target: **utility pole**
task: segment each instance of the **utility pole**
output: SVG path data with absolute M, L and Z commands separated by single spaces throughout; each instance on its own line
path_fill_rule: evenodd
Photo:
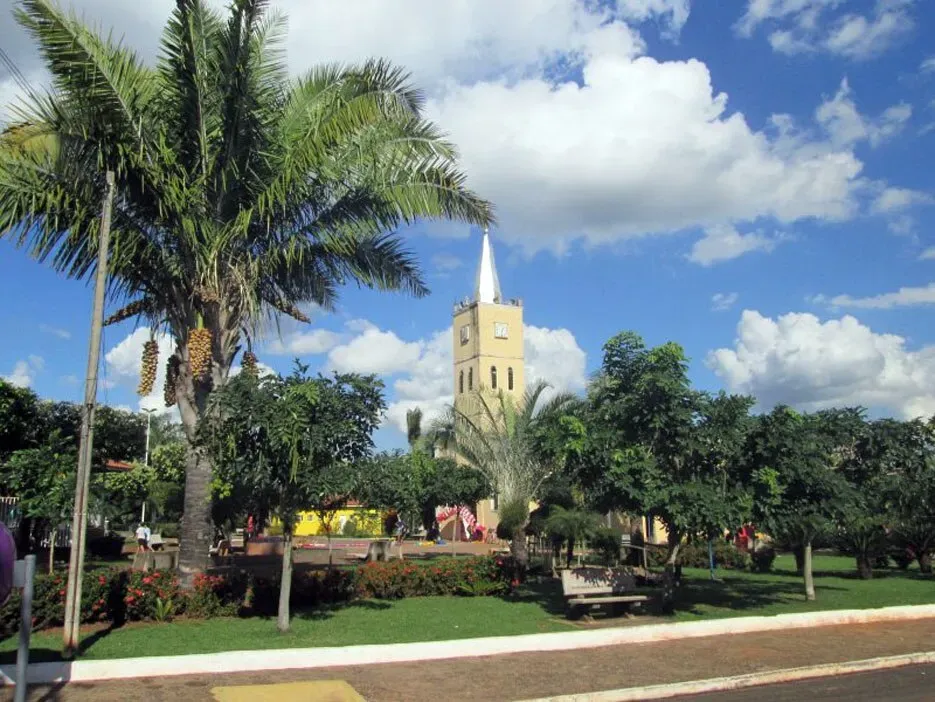
M 97 265 L 91 321 L 91 329 L 80 437 L 75 499 L 71 535 L 71 546 L 67 585 L 63 642 L 63 651 L 66 658 L 73 657 L 78 648 L 81 611 L 81 595 L 87 521 L 87 509 L 93 441 L 93 426 L 95 413 L 105 292 L 106 287 L 108 250 L 115 189 L 115 175 L 109 169 L 106 173 L 106 192 L 103 201 Z
M 147 422 L 145 444 L 144 466 L 148 468 L 149 464 L 150 448 L 150 435 L 152 414 L 157 411 L 154 407 L 150 409 L 141 410 L 147 414 Z M 146 503 L 144 496 L 144 499 L 141 510 L 141 523 L 144 523 L 146 519 Z

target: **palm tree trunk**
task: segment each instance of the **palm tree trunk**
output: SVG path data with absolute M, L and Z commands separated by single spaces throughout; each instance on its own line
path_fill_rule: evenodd
M 515 529 L 512 535 L 510 545 L 510 549 L 514 564 L 515 570 L 513 579 L 517 581 L 523 581 L 528 564 L 528 552 L 526 540 L 525 523 Z
M 180 582 L 183 589 L 189 590 L 193 588 L 195 575 L 207 569 L 213 532 L 211 519 L 210 486 L 212 475 L 212 464 L 198 450 L 190 446 L 188 450 L 183 508 L 183 516 L 181 521 L 179 562 Z
M 282 633 L 288 632 L 290 628 L 290 605 L 292 574 L 293 566 L 292 559 L 293 537 L 291 525 L 287 524 L 284 519 L 283 524 L 283 549 L 280 591 L 277 622 L 277 629 Z

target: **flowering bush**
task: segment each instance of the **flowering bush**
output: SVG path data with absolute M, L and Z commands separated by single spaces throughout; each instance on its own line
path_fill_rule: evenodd
M 229 576 L 203 574 L 196 577 L 192 593 L 182 593 L 175 573 L 163 571 L 145 572 L 112 569 L 87 572 L 82 587 L 82 622 L 164 621 L 182 613 L 187 617 L 206 618 L 242 614 L 274 615 L 278 605 L 279 581 L 254 578 L 242 572 Z M 515 583 L 510 558 L 472 557 L 468 558 L 444 558 L 422 563 L 406 560 L 370 563 L 357 568 L 336 568 L 324 571 L 295 572 L 291 592 L 291 604 L 298 609 L 362 598 L 390 599 L 437 595 L 486 596 L 508 592 Z M 33 608 L 33 625 L 36 630 L 63 625 L 67 575 L 59 572 L 52 575 L 36 575 Z M 0 609 L 0 638 L 9 638 L 19 629 L 20 595 L 15 590 L 8 603 Z
M 149 573 L 136 571 L 131 571 L 126 579 L 126 586 L 123 598 L 126 619 L 131 621 L 150 620 L 155 618 L 157 600 L 179 602 L 181 599 L 178 580 L 174 573 L 165 571 L 154 571 Z
M 356 595 L 363 598 L 392 599 L 404 597 L 440 595 L 490 595 L 505 592 L 510 588 L 509 565 L 505 559 L 494 559 L 490 557 L 475 557 L 471 558 L 445 558 L 422 564 L 401 560 L 368 563 L 356 570 Z
M 194 580 L 194 589 L 187 597 L 185 603 L 185 612 L 190 616 L 200 618 L 208 618 L 222 616 L 233 616 L 237 614 L 244 601 L 246 590 L 246 578 L 241 575 L 232 578 L 217 575 L 197 574 Z

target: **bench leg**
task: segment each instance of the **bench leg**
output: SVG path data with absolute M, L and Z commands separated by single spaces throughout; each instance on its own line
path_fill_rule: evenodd
M 576 605 L 568 604 L 566 606 L 566 617 L 570 620 L 579 620 L 586 614 L 589 608 L 585 605 L 575 604 Z

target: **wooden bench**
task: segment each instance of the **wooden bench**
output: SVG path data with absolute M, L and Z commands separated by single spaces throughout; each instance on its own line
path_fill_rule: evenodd
M 566 601 L 568 616 L 572 619 L 582 615 L 589 607 L 606 604 L 616 605 L 615 610 L 627 609 L 632 605 L 639 605 L 651 599 L 649 595 L 636 592 L 636 578 L 629 568 L 581 567 L 562 570 L 561 574 L 562 588 Z

